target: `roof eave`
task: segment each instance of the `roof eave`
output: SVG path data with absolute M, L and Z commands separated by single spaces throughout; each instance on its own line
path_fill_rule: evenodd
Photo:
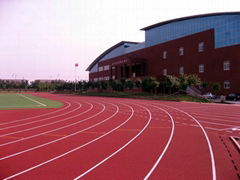
M 204 14 L 189 16 L 173 19 L 165 21 L 158 23 L 145 27 L 139 30 L 144 30 L 144 31 L 155 28 L 156 27 L 167 24 L 174 22 L 185 20 L 196 18 L 205 17 L 211 16 L 226 15 L 230 15 L 239 14 L 240 16 L 240 12 L 239 11 L 237 12 L 220 12 L 212 13 Z

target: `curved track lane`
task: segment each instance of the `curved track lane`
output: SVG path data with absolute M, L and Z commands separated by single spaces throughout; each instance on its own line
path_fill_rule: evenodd
M 34 112 L 33 117 L 26 114 L 13 118 L 9 113 L 9 119 L 6 115 L 4 120 L 0 122 L 1 141 L 0 150 L 0 179 L 49 179 L 53 180 L 70 179 L 176 179 L 180 180 L 191 179 L 207 179 L 211 180 L 222 179 L 237 180 L 239 172 L 237 168 L 240 164 L 236 160 L 238 153 L 227 137 L 227 133 L 238 135 L 238 132 L 230 129 L 239 125 L 240 107 L 232 106 L 223 106 L 208 104 L 176 102 L 139 100 L 95 97 L 85 97 L 43 94 L 39 93 L 39 96 L 66 102 L 64 107 L 54 110 Z

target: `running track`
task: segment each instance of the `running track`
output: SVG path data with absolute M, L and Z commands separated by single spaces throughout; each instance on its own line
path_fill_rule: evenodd
M 240 168 L 239 153 L 228 136 L 239 136 L 240 118 L 240 106 L 181 102 L 154 101 L 95 97 L 86 97 L 63 95 L 55 95 L 43 93 L 35 93 L 35 95 L 63 102 L 64 106 L 58 109 L 40 109 L 6 110 L 0 110 L 0 179 L 9 179 L 59 180 L 74 179 L 128 179 L 193 180 L 234 180 L 240 179 Z

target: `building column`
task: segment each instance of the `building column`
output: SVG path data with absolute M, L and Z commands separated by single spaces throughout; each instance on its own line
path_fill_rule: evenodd
M 141 65 L 141 76 L 144 76 L 144 72 L 145 66 L 143 62 Z
M 126 65 L 124 63 L 123 68 L 123 77 L 126 78 Z
M 132 63 L 130 61 L 129 68 L 129 77 L 132 78 Z

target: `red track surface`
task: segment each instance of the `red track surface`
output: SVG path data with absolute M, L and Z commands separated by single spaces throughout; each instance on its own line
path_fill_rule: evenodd
M 189 179 L 198 180 L 234 180 L 240 179 L 240 168 L 239 153 L 229 139 L 230 135 L 239 136 L 240 118 L 240 106 L 178 102 L 154 101 L 95 97 L 83 97 L 62 95 L 40 94 L 34 94 L 39 96 L 63 102 L 64 106 L 58 109 L 0 110 L 0 179 L 49 179 L 53 180 L 70 179 L 151 179 L 184 180 Z

